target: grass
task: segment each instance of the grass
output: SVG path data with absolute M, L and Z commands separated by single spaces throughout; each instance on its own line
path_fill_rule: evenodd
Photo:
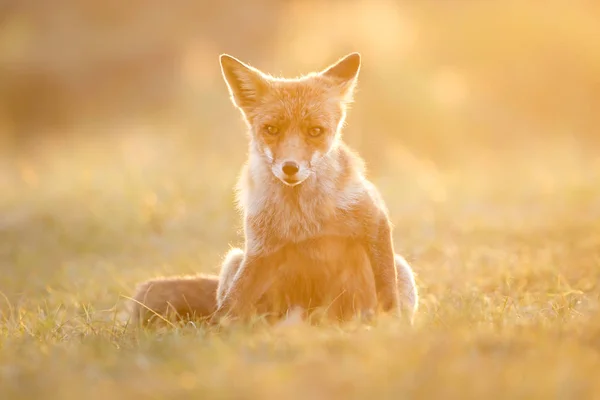
M 299 327 L 279 332 L 265 328 L 213 331 L 190 324 L 159 330 L 135 330 L 126 324 L 125 300 L 138 282 L 160 275 L 215 271 L 229 244 L 238 244 L 240 222 L 233 206 L 232 187 L 244 157 L 244 141 L 237 140 L 225 157 L 216 143 L 207 144 L 194 138 L 143 133 L 43 145 L 27 156 L 4 158 L 0 185 L 0 399 L 193 399 L 212 398 L 259 399 L 445 398 L 599 398 L 600 389 L 600 158 L 568 142 L 541 141 L 534 152 L 525 148 L 511 153 L 474 149 L 472 159 L 441 168 L 392 147 L 371 174 L 386 199 L 393 221 L 396 248 L 414 265 L 421 294 L 421 307 L 413 329 L 383 317 L 375 326 Z

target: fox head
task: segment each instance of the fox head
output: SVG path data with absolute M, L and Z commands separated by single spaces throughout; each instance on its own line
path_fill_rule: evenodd
M 269 165 L 273 174 L 285 185 L 294 186 L 303 182 L 317 170 L 319 164 L 336 145 L 343 125 L 348 104 L 351 100 L 360 67 L 360 53 L 351 53 L 323 70 L 294 79 L 274 78 L 226 54 L 219 56 L 223 76 L 234 104 L 241 112 L 249 128 L 252 143 L 263 161 Z

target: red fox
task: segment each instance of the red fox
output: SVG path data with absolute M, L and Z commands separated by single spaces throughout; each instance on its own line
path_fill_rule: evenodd
M 172 307 L 183 313 L 192 311 L 215 322 L 224 316 L 246 320 L 256 314 L 284 317 L 287 311 L 300 309 L 308 316 L 318 314 L 342 322 L 362 315 L 371 316 L 378 310 L 399 313 L 411 322 L 418 307 L 418 293 L 412 269 L 405 260 L 394 252 L 391 226 L 385 204 L 376 188 L 365 176 L 363 160 L 345 145 L 341 136 L 348 106 L 352 99 L 361 63 L 360 54 L 352 53 L 320 72 L 292 79 L 274 78 L 228 55 L 220 55 L 221 70 L 234 105 L 240 110 L 249 130 L 249 156 L 237 184 L 237 202 L 244 219 L 245 249 L 231 249 L 225 257 L 218 280 L 190 279 L 184 284 L 179 280 L 152 281 L 158 290 L 148 291 L 148 284 L 141 285 L 135 298 L 159 314 L 164 314 L 168 303 L 181 305 Z M 214 308 L 209 307 L 210 300 L 202 291 L 216 294 Z M 136 303 L 133 310 L 142 315 L 142 306 Z
M 391 226 L 383 200 L 374 185 L 366 179 L 363 160 L 343 143 L 341 136 L 348 105 L 351 101 L 361 63 L 360 54 L 352 53 L 322 71 L 293 79 L 275 78 L 228 55 L 221 55 L 220 60 L 223 75 L 234 104 L 240 111 L 249 129 L 249 157 L 238 182 L 238 204 L 244 219 L 245 248 L 230 251 L 222 267 L 217 294 L 218 307 L 213 320 L 225 315 L 244 319 L 256 313 L 283 316 L 288 310 L 298 307 L 310 314 L 314 310 L 325 311 L 325 316 L 340 320 L 347 320 L 361 314 L 373 314 L 376 310 L 403 312 L 411 321 L 418 305 L 418 295 L 412 270 L 403 258 L 395 254 L 392 241 Z

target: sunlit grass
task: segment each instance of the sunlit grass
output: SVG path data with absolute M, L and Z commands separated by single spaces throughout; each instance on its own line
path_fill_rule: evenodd
M 396 247 L 414 264 L 423 301 L 413 329 L 384 317 L 373 326 L 268 328 L 212 330 L 192 324 L 142 331 L 129 327 L 124 306 L 136 283 L 157 275 L 215 271 L 229 243 L 238 243 L 239 218 L 233 207 L 232 185 L 244 157 L 242 140 L 232 159 L 193 157 L 212 150 L 193 147 L 194 138 L 147 135 L 74 142 L 68 150 L 58 149 L 6 162 L 1 210 L 0 343 L 0 398 L 162 398 L 395 398 L 418 397 L 457 398 L 591 398 L 600 391 L 599 374 L 600 191 L 597 159 L 575 157 L 577 148 L 549 143 L 534 156 L 520 153 L 490 155 L 444 169 L 399 151 L 371 175 L 384 194 L 394 222 Z M 146 157 L 131 150 L 146 148 Z

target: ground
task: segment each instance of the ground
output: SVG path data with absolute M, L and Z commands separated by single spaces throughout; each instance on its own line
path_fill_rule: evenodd
M 192 325 L 137 331 L 126 323 L 125 305 L 137 282 L 159 275 L 214 272 L 230 245 L 240 244 L 240 220 L 234 209 L 232 187 L 244 157 L 244 142 L 241 133 L 231 157 L 209 156 L 207 152 L 175 136 L 125 134 L 80 141 L 76 139 L 45 143 L 41 152 L 3 159 L 0 211 L 0 399 L 43 399 L 217 398 L 305 399 L 396 398 L 596 398 L 600 395 L 600 160 L 595 152 L 568 141 L 546 141 L 539 147 L 526 146 L 509 154 L 490 151 L 441 168 L 399 150 L 387 155 L 384 167 L 371 174 L 387 202 L 394 225 L 395 248 L 415 266 L 422 303 L 413 329 L 383 317 L 374 326 L 300 327 L 277 331 L 261 328 L 214 331 Z

